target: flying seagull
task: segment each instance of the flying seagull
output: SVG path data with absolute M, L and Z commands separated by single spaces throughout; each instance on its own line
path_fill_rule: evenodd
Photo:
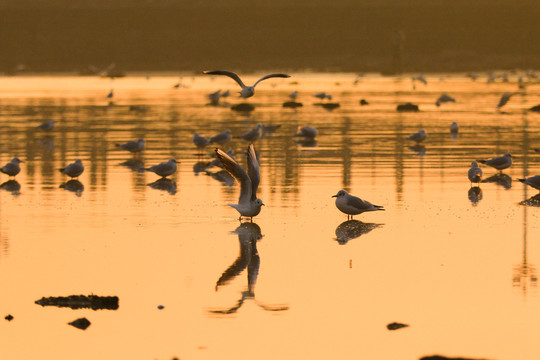
M 224 70 L 216 70 L 214 71 L 203 71 L 204 74 L 209 75 L 224 75 L 230 77 L 238 83 L 242 89 L 240 92 L 240 97 L 244 98 L 248 98 L 254 95 L 255 87 L 258 83 L 269 78 L 279 77 L 282 78 L 289 78 L 290 75 L 278 73 L 274 74 L 269 74 L 264 76 L 257 81 L 253 86 L 249 86 L 245 85 L 237 74 L 233 72 Z

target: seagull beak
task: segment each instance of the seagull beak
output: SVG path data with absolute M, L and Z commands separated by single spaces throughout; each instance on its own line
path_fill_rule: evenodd
M 337 195 L 333 195 L 332 197 L 337 197 L 339 195 L 335 194 Z

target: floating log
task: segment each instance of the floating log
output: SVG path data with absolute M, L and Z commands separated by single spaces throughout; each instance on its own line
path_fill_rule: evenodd
M 91 295 L 87 296 L 83 295 L 73 295 L 65 297 L 44 297 L 34 302 L 42 306 L 47 306 L 68 307 L 72 309 L 86 309 L 99 310 L 103 309 L 112 310 L 117 310 L 119 306 L 119 298 L 116 296 L 104 296 Z

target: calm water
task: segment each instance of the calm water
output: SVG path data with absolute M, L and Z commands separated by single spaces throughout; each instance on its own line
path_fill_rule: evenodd
M 259 85 L 251 103 L 257 106 L 251 114 L 235 113 L 228 108 L 207 106 L 206 94 L 219 89 L 238 91 L 231 79 L 187 76 L 181 80 L 186 87 L 173 89 L 177 76 L 130 77 L 116 80 L 78 77 L 3 77 L 0 82 L 0 164 L 16 156 L 24 160 L 22 172 L 9 184 L 7 175 L 0 175 L 0 315 L 13 314 L 14 321 L 0 320 L 0 354 L 3 359 L 317 359 L 414 359 L 431 354 L 507 359 L 535 359 L 539 358 L 540 306 L 536 267 L 540 262 L 540 208 L 518 204 L 538 193 L 513 179 L 540 174 L 540 114 L 523 111 L 540 102 L 540 85 L 531 85 L 523 95 L 515 95 L 500 113 L 494 109 L 502 92 L 517 91 L 516 82 L 490 84 L 456 75 L 428 75 L 428 84 L 412 88 L 410 78 L 367 76 L 353 86 L 355 74 L 294 74 L 291 79 L 271 79 Z M 235 210 L 225 205 L 238 199 L 239 187 L 216 179 L 219 168 L 198 172 L 198 162 L 210 160 L 211 146 L 199 155 L 191 141 L 194 132 L 210 137 L 227 128 L 239 136 L 258 123 L 282 127 L 254 143 L 261 163 L 260 197 L 267 205 L 253 223 L 241 225 Z M 472 160 L 493 157 L 509 151 L 514 155 L 514 165 L 505 171 L 506 181 L 481 183 L 479 193 L 471 191 L 466 174 Z M 66 296 L 75 294 L 119 296 L 119 310 L 75 310 L 35 305 L 42 296 Z M 384 212 L 365 213 L 346 225 L 347 216 L 336 209 L 332 196 L 341 188 L 386 208 Z M 148 186 L 159 178 L 153 173 L 137 171 L 172 157 L 180 160 L 179 171 L 161 189 Z M 69 179 L 57 170 L 79 157 L 87 168 L 72 190 L 59 187 Z M 144 136 L 147 149 L 136 159 L 113 145 Z M 300 144 L 292 135 L 302 125 L 313 125 L 320 131 L 316 144 Z M 341 106 L 330 112 L 314 104 L 314 92 L 328 91 Z M 423 148 L 416 148 L 405 138 L 423 127 L 429 133 Z M 280 106 L 295 89 L 304 105 L 296 111 Z M 421 113 L 396 113 L 396 104 L 409 101 L 419 104 Z M 224 146 L 235 150 L 242 164 L 247 142 L 236 138 Z M 93 324 L 84 332 L 66 324 L 84 316 Z M 437 108 L 435 100 L 444 91 L 458 100 Z M 47 133 L 34 128 L 45 120 L 55 120 L 56 127 Z M 387 331 L 386 324 L 397 321 L 411 326 L 397 331 Z M 448 127 L 455 120 L 461 125 L 458 138 L 451 137 Z M 109 106 L 105 95 L 114 88 L 114 105 Z M 496 174 L 496 170 L 484 166 L 484 179 Z M 240 99 L 231 96 L 226 100 L 235 105 Z M 260 77 L 245 77 L 248 83 Z M 363 97 L 370 105 L 358 104 Z

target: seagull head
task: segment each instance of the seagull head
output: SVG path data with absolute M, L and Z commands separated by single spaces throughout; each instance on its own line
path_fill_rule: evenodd
M 337 194 L 332 196 L 333 197 L 342 197 L 347 195 L 348 193 L 344 190 L 339 190 Z

